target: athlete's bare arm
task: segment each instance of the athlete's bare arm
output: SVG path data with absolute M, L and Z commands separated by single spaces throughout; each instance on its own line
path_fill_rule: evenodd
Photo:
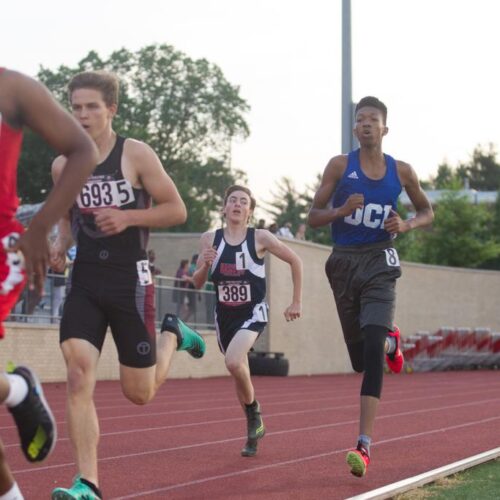
M 47 234 L 60 217 L 69 209 L 86 180 L 97 164 L 97 149 L 84 130 L 77 123 L 57 102 L 43 85 L 24 75 L 15 72 L 7 71 L 2 74 L 2 86 L 10 94 L 12 106 L 9 120 L 20 127 L 25 125 L 41 136 L 52 148 L 66 156 L 67 160 L 65 170 L 58 183 L 51 191 L 42 208 L 32 220 L 27 231 L 22 235 L 16 247 L 23 252 L 30 287 L 35 287 L 42 293 L 49 257 L 49 249 L 47 239 Z
M 128 227 L 133 226 L 165 228 L 184 223 L 187 217 L 186 207 L 173 181 L 165 171 L 156 153 L 146 144 L 135 140 L 129 139 L 125 142 L 122 163 L 127 165 L 128 171 L 132 171 L 141 185 L 151 196 L 155 204 L 152 208 L 144 209 L 123 210 L 113 209 L 101 209 L 96 213 L 95 221 L 100 230 L 109 235 L 118 234 Z
M 256 244 L 256 248 L 258 255 L 262 255 L 266 250 L 281 260 L 288 263 L 291 269 L 293 287 L 292 302 L 284 311 L 284 315 L 287 321 L 292 321 L 300 317 L 302 306 L 302 262 L 298 255 L 266 229 L 259 229 L 255 231 Z
M 354 212 L 357 208 L 362 208 L 364 204 L 364 196 L 361 194 L 356 194 L 350 195 L 343 206 L 337 208 L 333 208 L 329 206 L 333 193 L 347 166 L 347 156 L 341 155 L 331 159 L 325 168 L 320 186 L 314 197 L 312 205 L 307 218 L 308 224 L 312 227 L 317 227 L 326 225 L 338 219 L 349 215 Z
M 200 239 L 200 245 L 196 269 L 192 277 L 192 282 L 195 288 L 199 289 L 206 283 L 211 265 L 217 256 L 217 252 L 213 245 L 215 235 L 215 231 L 208 231 L 203 234 Z
M 416 215 L 410 219 L 403 221 L 395 211 L 391 211 L 391 215 L 384 223 L 384 228 L 391 233 L 403 233 L 415 228 L 428 225 L 434 220 L 434 215 L 432 207 L 425 193 L 422 189 L 415 171 L 410 165 L 404 162 L 397 161 L 398 176 L 416 210 Z

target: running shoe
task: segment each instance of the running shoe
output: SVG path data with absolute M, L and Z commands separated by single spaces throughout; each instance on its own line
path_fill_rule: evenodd
M 368 453 L 365 447 L 359 442 L 358 443 L 357 448 L 348 452 L 346 458 L 346 463 L 350 466 L 352 474 L 357 477 L 363 477 L 366 473 L 368 466 L 370 462 L 370 458 Z
M 73 484 L 70 489 L 62 488 L 57 488 L 53 490 L 51 497 L 52 500 L 100 500 L 103 498 L 95 492 L 91 487 L 83 482 L 82 481 L 80 476 L 76 476 L 74 480 Z
M 261 410 L 260 405 L 257 401 L 255 408 L 247 407 L 245 409 L 247 420 L 247 441 L 244 447 L 241 451 L 241 455 L 245 457 L 250 457 L 255 455 L 257 451 L 257 443 L 265 434 L 265 427 L 261 415 Z
M 388 333 L 388 335 L 394 338 L 396 343 L 396 348 L 394 352 L 390 354 L 386 354 L 386 358 L 387 364 L 391 371 L 396 374 L 400 373 L 403 367 L 404 363 L 404 357 L 402 352 L 400 348 L 400 332 L 398 327 L 394 325 L 394 330 Z
M 164 317 L 161 327 L 161 332 L 168 331 L 173 333 L 176 335 L 178 344 L 177 351 L 186 350 L 193 358 L 200 358 L 204 355 L 206 348 L 205 342 L 199 333 L 189 327 L 175 315 L 167 313 Z
M 28 392 L 24 400 L 16 406 L 7 408 L 14 418 L 17 427 L 21 442 L 21 448 L 27 460 L 31 462 L 39 462 L 44 460 L 52 451 L 56 443 L 57 437 L 57 432 L 56 423 L 52 413 L 44 397 L 42 386 L 32 370 L 23 366 L 11 367 L 9 373 L 15 374 L 24 378 L 28 386 Z

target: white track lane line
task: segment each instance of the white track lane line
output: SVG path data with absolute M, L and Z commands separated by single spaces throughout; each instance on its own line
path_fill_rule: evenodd
M 500 456 L 500 448 L 496 448 L 486 452 L 472 456 L 467 458 L 427 472 L 376 489 L 347 499 L 348 500 L 383 500 L 393 498 L 395 495 L 404 493 L 427 484 L 470 468 L 495 459 Z
M 323 458 L 344 452 L 346 452 L 351 448 L 345 448 L 319 454 L 307 456 L 295 459 L 244 469 L 230 473 L 207 477 L 196 480 L 175 484 L 167 487 L 138 492 L 124 496 L 114 497 L 109 500 L 122 500 L 136 498 L 143 498 L 148 495 L 152 495 L 197 485 L 212 481 L 229 478 L 254 472 L 308 461 Z M 436 429 L 429 431 L 401 436 L 377 442 L 374 446 L 378 446 L 382 444 L 403 440 L 416 438 L 442 432 L 452 431 L 457 429 L 490 422 L 500 420 L 500 416 L 471 422 L 463 424 Z

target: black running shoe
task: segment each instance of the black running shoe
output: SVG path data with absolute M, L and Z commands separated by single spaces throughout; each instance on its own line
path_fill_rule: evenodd
M 257 451 L 257 443 L 265 434 L 265 427 L 261 415 L 261 410 L 260 405 L 256 400 L 256 404 L 255 408 L 246 406 L 245 410 L 247 418 L 247 441 L 244 447 L 241 451 L 241 455 L 245 457 L 250 457 L 255 455 Z
M 199 333 L 190 328 L 175 315 L 167 313 L 164 317 L 161 327 L 161 332 L 168 331 L 174 333 L 176 336 L 178 345 L 177 350 L 186 350 L 193 358 L 200 358 L 204 355 L 206 348 L 205 342 Z
M 57 432 L 56 423 L 51 411 L 44 397 L 42 387 L 36 375 L 29 368 L 22 366 L 18 366 L 9 373 L 20 375 L 26 380 L 28 387 L 28 393 L 24 400 L 16 406 L 7 408 L 13 416 L 18 429 L 21 442 L 21 448 L 27 460 L 31 462 L 39 462 L 44 460 L 51 452 L 55 445 L 57 437 Z

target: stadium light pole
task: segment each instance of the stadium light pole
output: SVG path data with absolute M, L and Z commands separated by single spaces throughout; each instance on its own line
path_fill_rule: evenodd
M 351 4 L 350 0 L 342 0 L 342 122 L 341 126 L 342 140 L 342 153 L 347 154 L 358 146 L 357 142 L 353 136 L 353 118 L 354 104 L 352 101 L 352 52 L 351 47 L 352 43 L 351 28 Z

